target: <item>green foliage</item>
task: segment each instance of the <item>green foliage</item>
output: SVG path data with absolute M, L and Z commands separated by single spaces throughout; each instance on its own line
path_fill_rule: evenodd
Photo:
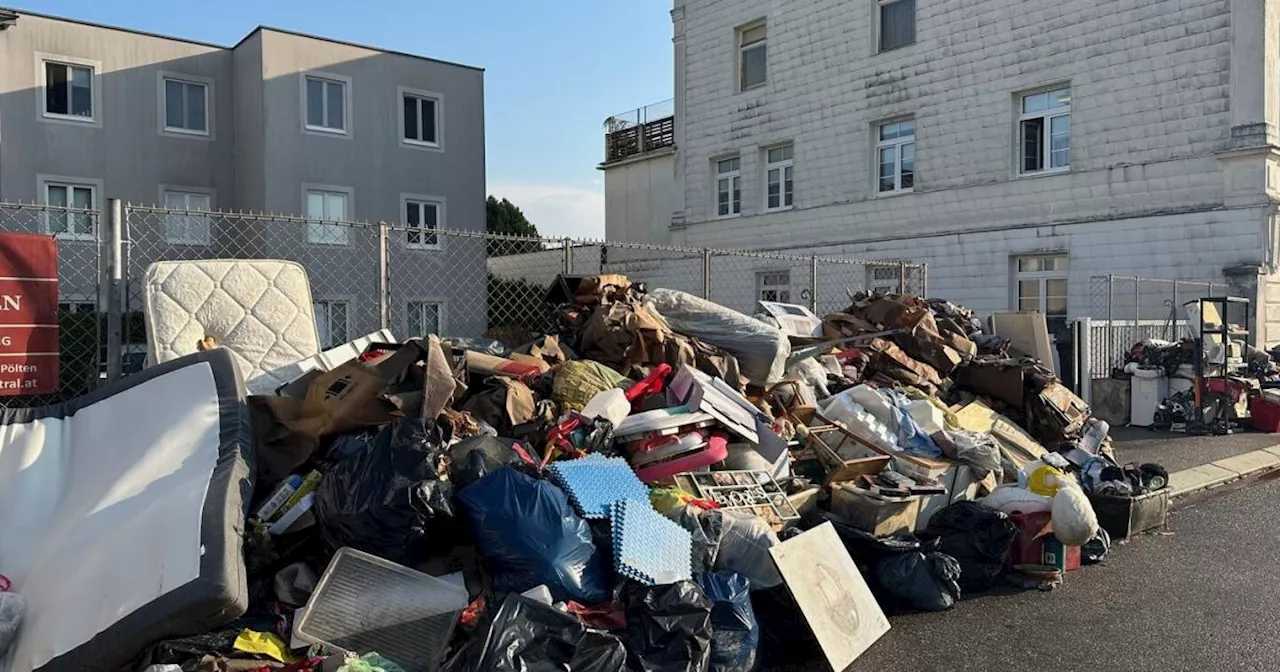
M 486 231 L 495 234 L 535 237 L 539 236 L 536 226 L 528 221 L 522 210 L 505 198 L 500 201 L 493 196 L 489 196 L 486 202 Z M 538 251 L 544 249 L 540 241 L 490 240 L 488 247 L 489 256 L 501 256 Z

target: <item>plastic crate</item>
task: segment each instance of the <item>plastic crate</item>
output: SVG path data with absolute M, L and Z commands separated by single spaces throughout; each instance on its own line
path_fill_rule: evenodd
M 438 668 L 461 612 L 466 608 L 469 598 L 466 590 L 445 581 L 351 548 L 341 548 L 334 556 L 295 627 L 296 636 L 306 641 L 322 643 L 359 654 L 375 651 L 398 664 L 408 672 L 432 672 Z
M 1257 396 L 1250 401 L 1250 412 L 1252 420 L 1252 427 L 1257 431 L 1272 433 L 1280 433 L 1280 404 L 1272 401 L 1263 396 Z

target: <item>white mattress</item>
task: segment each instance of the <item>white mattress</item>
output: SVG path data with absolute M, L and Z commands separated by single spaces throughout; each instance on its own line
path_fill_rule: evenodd
M 232 352 L 250 394 L 268 394 L 292 379 L 283 377 L 289 365 L 321 352 L 306 269 L 296 262 L 272 260 L 157 261 L 147 268 L 142 284 L 149 364 L 163 363 L 198 351 L 198 343 L 208 335 Z
M 10 410 L 0 428 L 0 566 L 29 605 L 27 616 L 0 670 L 17 672 L 116 668 L 156 638 L 216 626 L 242 612 L 248 597 L 239 540 L 250 486 L 250 442 L 235 369 L 226 350 L 218 349 L 148 370 L 117 385 L 67 403 L 43 408 Z

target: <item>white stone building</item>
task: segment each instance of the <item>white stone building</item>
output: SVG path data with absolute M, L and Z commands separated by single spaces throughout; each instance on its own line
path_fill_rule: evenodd
M 935 0 L 676 0 L 673 11 L 675 62 L 674 129 L 668 140 L 641 124 L 647 145 L 611 133 L 605 164 L 608 238 L 704 247 L 752 248 L 927 262 L 929 291 L 985 312 L 1023 307 L 1064 317 L 1090 314 L 1090 276 L 1110 274 L 1227 281 L 1258 305 L 1257 339 L 1271 345 L 1280 340 L 1280 276 L 1277 271 L 1280 182 L 1280 0 L 973 0 L 966 2 Z M 867 284 L 883 287 L 891 278 L 871 277 Z

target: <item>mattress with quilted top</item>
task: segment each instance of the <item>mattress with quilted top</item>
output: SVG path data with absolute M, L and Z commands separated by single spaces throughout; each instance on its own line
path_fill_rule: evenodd
M 202 350 L 202 342 L 228 348 L 232 353 L 250 394 L 268 394 L 290 380 L 283 378 L 291 363 L 319 354 L 320 348 L 308 278 L 305 269 L 296 262 L 273 260 L 201 260 L 197 261 L 162 261 L 151 264 L 143 276 L 142 289 L 147 336 L 149 365 L 167 362 Z

